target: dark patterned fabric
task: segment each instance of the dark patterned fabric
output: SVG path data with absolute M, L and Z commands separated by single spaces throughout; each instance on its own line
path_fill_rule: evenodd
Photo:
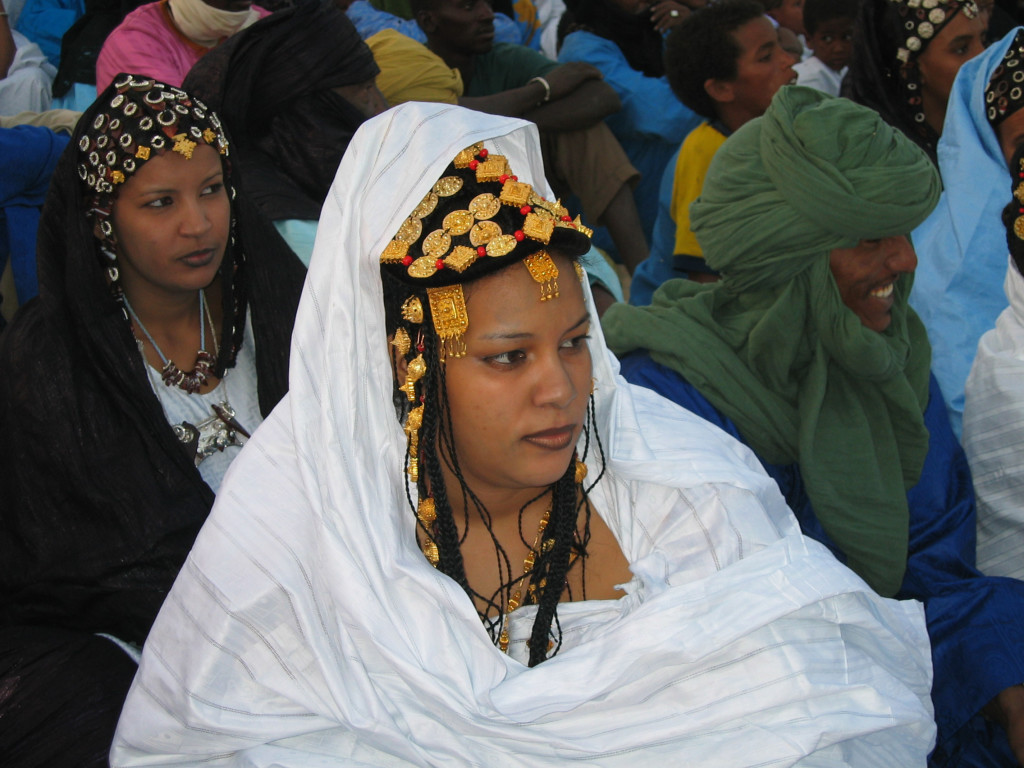
M 366 116 L 332 89 L 336 87 L 361 83 L 374 79 L 379 71 L 370 51 L 347 16 L 331 3 L 310 2 L 266 17 L 231 38 L 198 61 L 184 81 L 184 88 L 216 111 L 232 134 L 239 172 L 255 203 L 272 219 L 316 219 L 350 139 Z
M 114 94 L 112 87 L 87 111 L 57 167 L 41 220 L 38 241 L 39 297 L 22 308 L 0 343 L 0 504 L 0 624 L 46 624 L 108 632 L 130 641 L 142 641 L 213 500 L 213 494 L 172 432 L 150 383 L 123 310 L 108 287 L 87 207 L 92 197 L 77 175 L 79 142 Z M 272 228 L 239 193 L 233 205 L 236 222 L 235 241 L 228 248 L 221 271 L 225 319 L 218 368 L 227 363 L 230 346 L 250 307 L 256 347 L 260 410 L 266 415 L 287 389 L 287 349 L 304 270 Z

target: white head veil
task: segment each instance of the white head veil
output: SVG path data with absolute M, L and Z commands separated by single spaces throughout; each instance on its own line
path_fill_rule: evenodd
M 803 538 L 777 490 L 745 448 L 699 418 L 619 378 L 595 319 L 592 329 L 597 424 L 608 459 L 606 476 L 591 495 L 644 588 L 619 601 L 562 604 L 592 617 L 567 649 L 531 670 L 495 649 L 466 593 L 430 566 L 417 545 L 402 472 L 406 440 L 395 414 L 378 257 L 400 224 L 460 150 L 478 141 L 507 158 L 518 177 L 547 194 L 536 128 L 532 124 L 448 106 L 409 103 L 365 123 L 349 146 L 324 209 L 293 338 L 290 391 L 227 473 L 217 504 L 154 627 L 111 754 L 113 766 L 199 762 L 217 757 L 233 765 L 559 764 L 564 761 L 633 766 L 684 754 L 688 763 L 727 765 L 809 765 L 923 765 L 934 735 L 930 705 L 930 651 L 919 605 L 880 599 L 820 546 Z

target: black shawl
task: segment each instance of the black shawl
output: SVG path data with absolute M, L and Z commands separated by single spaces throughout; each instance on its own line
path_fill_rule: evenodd
M 196 63 L 185 79 L 183 89 L 202 100 L 219 115 L 232 134 L 236 149 L 234 160 L 252 198 L 270 219 L 318 219 L 320 210 L 351 137 L 365 119 L 363 113 L 331 89 L 370 81 L 380 72 L 371 53 L 344 12 L 331 3 L 311 2 L 270 15 L 227 40 Z
M 213 503 L 214 495 L 167 423 L 121 307 L 107 287 L 76 166 L 79 138 L 100 105 L 110 102 L 110 88 L 85 114 L 57 167 L 41 219 L 38 240 L 39 297 L 23 307 L 0 341 L 0 598 L 0 626 L 37 625 L 110 633 L 128 641 L 142 642 Z M 255 335 L 259 406 L 265 416 L 286 392 L 289 340 L 304 276 L 303 266 L 240 190 L 233 204 L 235 235 L 220 272 L 224 313 L 218 369 L 230 364 L 232 342 L 240 337 L 248 307 Z

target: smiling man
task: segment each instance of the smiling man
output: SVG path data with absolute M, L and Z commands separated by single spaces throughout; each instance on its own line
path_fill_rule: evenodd
M 749 445 L 778 484 L 805 534 L 822 542 L 881 594 L 924 602 L 933 649 L 933 694 L 939 741 L 930 765 L 975 764 L 1010 765 L 1024 757 L 1021 715 L 1024 693 L 1024 583 L 983 577 L 974 568 L 975 506 L 963 452 L 952 433 L 938 386 L 930 375 L 930 347 L 924 327 L 907 303 L 917 259 L 906 235 L 925 218 L 939 200 L 939 177 L 924 151 L 869 109 L 800 86 L 780 90 L 765 115 L 746 124 L 728 139 L 713 160 L 700 198 L 692 206 L 693 227 L 710 265 L 722 274 L 721 282 L 709 286 L 673 279 L 656 292 L 651 307 L 612 306 L 603 320 L 609 345 L 619 354 L 636 352 L 623 360 L 622 373 L 633 383 L 648 386 L 722 427 Z M 985 709 L 1011 736 L 980 715 Z M 971 754 L 976 762 L 954 762 Z
M 225 39 L 271 13 L 247 0 L 161 0 L 140 6 L 126 16 L 107 38 L 97 60 L 96 69 L 97 91 L 102 92 L 120 72 L 149 76 L 169 85 L 180 87 L 190 68 L 207 52 Z

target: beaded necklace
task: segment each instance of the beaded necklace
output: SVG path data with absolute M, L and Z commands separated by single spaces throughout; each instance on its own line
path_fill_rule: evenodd
M 213 365 L 220 351 L 215 332 L 213 336 L 214 352 L 212 356 L 205 348 L 205 333 L 207 322 L 214 331 L 211 313 L 205 299 L 205 292 L 202 288 L 199 292 L 200 346 L 193 371 L 186 373 L 180 370 L 161 350 L 132 307 L 126 295 L 122 293 L 122 300 L 131 317 L 139 327 L 162 361 L 161 377 L 166 386 L 176 386 L 190 394 L 198 393 L 207 382 Z

